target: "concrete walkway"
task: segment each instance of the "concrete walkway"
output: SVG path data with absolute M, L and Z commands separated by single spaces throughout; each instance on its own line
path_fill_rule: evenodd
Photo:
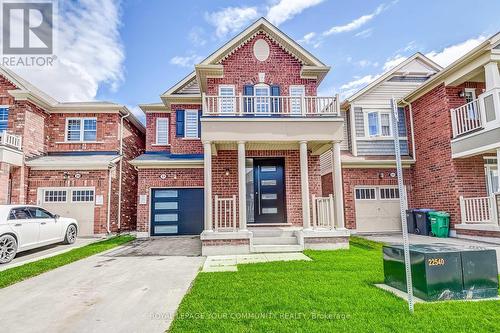
M 0 315 L 1 331 L 7 332 L 166 332 L 181 301 L 204 262 L 204 257 L 156 256 L 131 256 L 123 255 L 127 247 L 123 247 L 70 264 L 0 290 L 1 308 Z
M 91 243 L 104 239 L 100 237 L 87 237 L 85 238 L 77 238 L 74 244 L 69 245 L 61 243 L 50 245 L 35 249 L 18 253 L 14 259 L 10 263 L 6 264 L 0 265 L 0 271 L 26 264 L 27 263 L 54 256 L 60 254 L 64 253 L 76 248 L 82 247 Z
M 312 260 L 302 253 L 266 253 L 261 254 L 230 255 L 208 256 L 203 267 L 203 272 L 214 272 L 237 271 L 237 265 L 263 262 L 284 261 L 302 260 L 309 261 Z
M 419 235 L 409 234 L 410 244 L 435 244 L 439 243 L 457 246 L 469 247 L 471 246 L 478 247 L 491 248 L 496 250 L 497 254 L 497 264 L 500 273 L 500 244 L 460 238 L 439 238 Z M 402 244 L 402 234 L 379 234 L 375 235 L 356 235 L 370 240 L 391 244 Z

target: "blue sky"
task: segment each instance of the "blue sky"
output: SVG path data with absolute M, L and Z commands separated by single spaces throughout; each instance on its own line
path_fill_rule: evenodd
M 159 95 L 192 71 L 194 63 L 211 53 L 244 28 L 263 15 L 332 68 L 319 90 L 321 94 L 341 93 L 345 96 L 360 88 L 392 65 L 417 51 L 427 54 L 441 65 L 446 65 L 490 35 L 500 30 L 500 0 L 474 2 L 461 0 L 419 0 L 380 1 L 368 0 L 337 1 L 331 0 L 189 1 L 141 0 L 79 0 L 59 4 L 59 67 L 48 70 L 19 70 L 30 80 L 61 100 L 99 99 L 122 103 L 134 109 L 138 103 L 159 102 Z M 54 78 L 60 79 L 56 85 Z

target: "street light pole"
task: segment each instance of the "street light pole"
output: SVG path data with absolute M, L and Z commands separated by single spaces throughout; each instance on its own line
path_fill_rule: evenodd
M 413 293 L 412 280 L 409 245 L 409 240 L 406 216 L 406 192 L 404 188 L 404 183 L 400 148 L 398 124 L 399 116 L 396 100 L 393 97 L 391 102 L 392 106 L 392 125 L 395 149 L 396 164 L 398 183 L 398 187 L 400 195 L 400 207 L 402 230 L 406 278 L 408 302 L 410 313 L 414 313 L 414 306 Z

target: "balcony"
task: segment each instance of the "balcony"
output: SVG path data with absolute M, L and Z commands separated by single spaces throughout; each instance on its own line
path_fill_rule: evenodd
M 453 133 L 452 146 L 452 154 L 454 158 L 471 156 L 475 154 L 483 153 L 489 150 L 496 148 L 500 145 L 500 88 L 493 88 L 478 96 L 478 98 L 457 108 L 451 110 L 452 129 Z
M 203 115 L 206 116 L 269 116 L 294 117 L 306 117 L 321 116 L 340 117 L 339 99 L 338 96 L 334 97 L 303 96 L 211 96 L 203 95 Z
M 343 141 L 343 119 L 340 113 L 339 97 L 295 96 L 214 96 L 203 95 L 203 116 L 201 120 L 202 132 L 202 141 L 209 141 L 215 144 L 225 145 L 239 141 L 248 142 L 250 147 L 254 146 L 260 149 L 290 149 L 297 148 L 300 141 L 310 142 L 310 146 L 313 151 L 319 154 L 324 146 L 334 141 Z
M 18 166 L 21 166 L 23 161 L 22 144 L 22 138 L 19 136 L 7 133 L 8 132 L 4 131 L 0 133 L 0 162 L 3 162 Z

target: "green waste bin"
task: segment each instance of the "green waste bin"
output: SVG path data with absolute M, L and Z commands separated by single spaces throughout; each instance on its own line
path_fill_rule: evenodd
M 436 237 L 444 238 L 448 237 L 449 231 L 449 226 L 450 214 L 440 211 L 436 211 L 434 212 L 430 212 L 428 213 L 430 222 L 431 224 L 431 230 L 432 234 Z

